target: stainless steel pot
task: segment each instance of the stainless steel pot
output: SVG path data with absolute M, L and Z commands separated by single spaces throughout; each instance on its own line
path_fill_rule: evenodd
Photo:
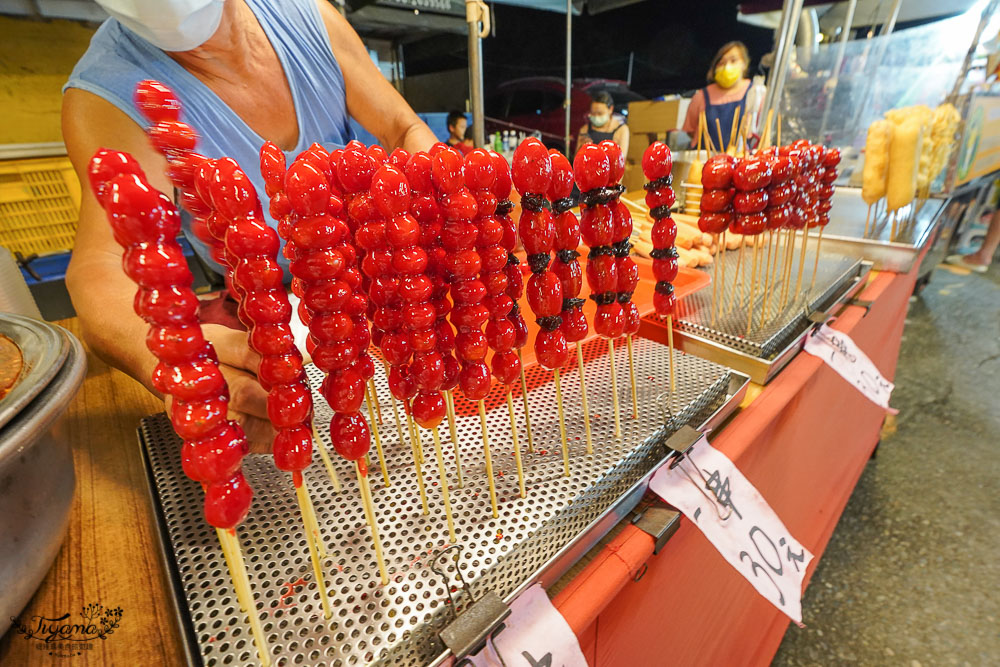
M 60 419 L 82 383 L 86 369 L 86 357 L 81 344 L 61 327 L 18 315 L 0 313 L 0 333 L 11 337 L 21 349 L 25 366 L 16 386 L 0 403 L 0 636 L 9 628 L 11 619 L 22 610 L 50 568 L 65 535 L 75 484 L 72 453 L 69 442 L 59 427 Z

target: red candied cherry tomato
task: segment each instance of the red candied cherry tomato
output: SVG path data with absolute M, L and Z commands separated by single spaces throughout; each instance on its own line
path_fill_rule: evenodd
M 273 454 L 275 465 L 278 469 L 290 472 L 302 471 L 310 465 L 312 460 L 312 434 L 309 426 L 299 425 L 294 427 L 278 430 L 273 443 Z
M 828 214 L 832 208 L 832 202 L 826 199 L 821 199 L 817 204 L 817 210 L 822 214 Z
M 151 142 L 158 151 L 169 154 L 179 153 L 194 150 L 198 141 L 198 135 L 192 127 L 183 122 L 171 120 L 162 120 L 146 130 Z
M 349 231 L 346 225 L 329 215 L 324 214 L 316 217 L 302 219 L 296 222 L 291 231 L 290 238 L 298 247 L 305 249 L 316 249 L 331 248 L 338 245 L 347 235 Z
M 414 419 L 420 427 L 427 429 L 434 429 L 439 425 L 446 415 L 446 408 L 444 400 L 440 392 L 433 390 L 418 392 L 413 400 L 412 407 L 412 413 Z
M 679 270 L 678 259 L 673 257 L 653 259 L 653 271 L 655 280 L 659 282 L 672 282 L 676 279 Z
M 226 248 L 236 257 L 240 258 L 258 255 L 269 257 L 276 257 L 279 249 L 279 239 L 277 233 L 262 220 L 252 217 L 243 217 L 232 221 L 226 234 Z
M 587 336 L 588 329 L 588 325 L 585 314 L 581 308 L 574 308 L 571 310 L 562 312 L 561 316 L 562 320 L 561 329 L 568 343 L 574 343 L 580 341 Z
M 483 282 L 475 279 L 471 279 L 451 284 L 451 295 L 455 306 L 473 305 L 481 303 L 486 295 L 486 288 Z
M 822 162 L 823 166 L 833 170 L 841 162 L 841 151 L 836 148 L 829 148 L 825 150 Z
M 233 275 L 233 283 L 246 292 L 280 289 L 283 284 L 284 272 L 276 260 L 271 257 L 261 256 L 252 256 L 244 259 L 235 267 Z
M 514 325 L 505 317 L 498 319 L 491 319 L 486 327 L 485 334 L 489 347 L 498 352 L 513 349 L 516 336 L 516 331 Z
M 457 358 L 452 354 L 442 353 L 443 363 L 443 378 L 440 387 L 441 390 L 449 391 L 455 388 L 458 384 L 458 380 L 461 369 L 461 365 Z
M 432 174 L 432 180 L 437 189 L 446 195 L 458 192 L 464 185 L 464 162 L 460 153 L 451 148 L 447 148 L 433 155 Z
M 150 324 L 165 326 L 170 325 L 178 325 L 196 320 L 200 303 L 192 289 L 171 286 L 163 288 L 138 290 L 134 300 L 134 311 Z
M 439 319 L 436 324 L 434 330 L 436 342 L 435 346 L 438 350 L 443 352 L 455 349 L 455 333 L 451 324 L 445 319 Z
M 388 380 L 390 391 L 397 400 L 405 401 L 412 397 L 416 391 L 416 385 L 411 379 L 408 366 L 402 365 L 392 365 L 390 369 Z
M 657 314 L 663 316 L 673 315 L 675 310 L 676 302 L 675 294 L 672 289 L 666 292 L 662 292 L 659 290 L 654 291 L 654 307 Z
M 745 191 L 758 190 L 767 186 L 771 182 L 772 172 L 769 158 L 758 156 L 751 156 L 737 161 L 733 174 L 733 185 L 739 190 Z
M 790 158 L 786 156 L 781 156 L 772 159 L 772 185 L 778 183 L 784 183 L 792 177 L 794 171 L 792 162 Z
M 426 251 L 422 248 L 418 246 L 412 246 L 399 249 L 392 254 L 392 266 L 394 270 L 401 274 L 410 275 L 421 274 L 425 272 L 427 268 L 428 258 Z
M 408 211 L 410 203 L 410 192 L 409 185 L 403 173 L 395 167 L 383 164 L 375 173 L 372 179 L 370 189 L 375 205 L 382 216 L 388 218 L 401 215 Z
M 445 227 L 446 231 L 441 237 L 441 247 L 449 253 L 474 248 L 478 237 L 478 230 L 477 226 L 467 221 L 453 221 Z
M 290 167 L 285 178 L 285 192 L 294 211 L 301 216 L 314 216 L 325 212 L 329 199 L 329 187 L 326 177 L 318 168 L 307 162 L 297 160 Z
M 147 348 L 161 361 L 167 364 L 172 365 L 197 359 L 205 349 L 205 343 L 200 326 L 196 324 L 160 326 L 150 328 L 146 338 Z
M 717 234 L 724 233 L 732 222 L 732 213 L 703 213 L 699 216 L 698 223 L 699 230 L 704 233 Z
M 287 168 L 287 161 L 284 153 L 277 145 L 268 141 L 260 148 L 260 167 L 261 175 L 265 183 L 266 193 L 272 198 L 284 189 L 284 179 Z
M 558 277 L 551 270 L 538 274 L 533 274 L 529 279 L 526 291 L 529 305 L 537 317 L 549 317 L 556 316 L 561 312 L 563 297 L 562 286 Z
M 489 151 L 494 167 L 495 179 L 492 188 L 493 194 L 499 199 L 506 199 L 509 197 L 512 187 L 510 168 L 505 158 L 499 154 L 493 151 Z
M 702 174 L 702 185 L 705 190 L 714 189 L 727 189 L 731 187 L 732 183 L 734 168 L 734 158 L 726 154 L 719 154 L 709 158 L 704 164 Z
M 515 327 L 515 348 L 521 348 L 525 346 L 528 340 L 529 332 L 525 321 L 520 312 L 514 312 L 512 311 L 508 317 L 508 318 Z
M 433 391 L 439 389 L 444 378 L 444 363 L 442 355 L 435 351 L 428 351 L 415 354 L 410 367 L 410 377 L 420 391 Z
M 382 342 L 381 350 L 387 362 L 391 365 L 395 366 L 405 364 L 409 359 L 412 353 L 412 349 L 409 339 L 409 334 L 403 331 L 387 331 L 383 337 Z
M 637 333 L 640 327 L 640 317 L 637 307 L 633 302 L 629 301 L 623 305 L 624 324 L 623 331 L 623 335 L 633 335 Z
M 496 177 L 495 168 L 492 158 L 485 149 L 474 149 L 465 156 L 464 163 L 465 186 L 474 191 L 486 190 L 491 188 Z
M 467 399 L 474 401 L 482 400 L 487 396 L 490 390 L 491 382 L 491 376 L 489 368 L 485 362 L 481 361 L 474 361 L 463 364 L 459 376 L 459 385 L 463 393 Z
M 551 330 L 541 329 L 536 336 L 534 344 L 535 356 L 541 366 L 547 369 L 553 369 L 560 368 L 564 365 L 568 355 L 568 351 L 566 337 L 560 329 Z
M 615 259 L 612 255 L 601 255 L 589 259 L 586 267 L 586 271 L 588 283 L 592 292 L 596 294 L 602 294 L 616 289 L 618 280 Z
M 204 510 L 206 521 L 214 527 L 224 529 L 234 528 L 241 523 L 248 513 L 252 502 L 253 493 L 252 489 L 242 473 L 238 471 L 229 479 L 222 482 L 215 482 L 208 484 L 205 490 Z
M 382 165 L 388 160 L 388 155 L 384 148 L 376 144 L 367 147 L 366 154 L 373 158 L 377 164 Z
M 657 141 L 649 145 L 644 152 L 641 163 L 643 173 L 648 181 L 652 181 L 664 178 L 671 173 L 672 163 L 672 155 L 670 149 L 666 144 Z
M 401 214 L 393 217 L 385 223 L 385 238 L 389 245 L 395 248 L 401 249 L 416 245 L 420 241 L 421 229 L 415 218 L 408 214 Z
M 581 215 L 581 233 L 584 243 L 589 247 L 596 247 L 610 245 L 613 240 L 614 226 L 612 212 L 609 206 L 603 205 L 583 208 Z
M 651 233 L 651 241 L 654 248 L 667 248 L 675 246 L 677 231 L 677 226 L 675 221 L 670 217 L 654 221 Z
M 507 286 L 505 293 L 512 299 L 516 301 L 523 293 L 523 275 L 519 265 L 508 264 L 505 268 L 505 274 L 507 278 Z
M 451 321 L 460 331 L 464 329 L 479 329 L 489 318 L 489 309 L 482 303 L 466 305 L 455 307 L 451 314 Z
M 476 217 L 479 211 L 477 200 L 468 189 L 463 188 L 447 195 L 441 199 L 441 207 L 445 220 L 452 221 L 468 220 Z
M 788 227 L 789 219 L 791 215 L 791 207 L 787 205 L 784 205 L 772 208 L 768 208 L 765 212 L 767 219 L 767 229 L 772 230 Z
M 562 295 L 563 298 L 574 298 L 579 294 L 582 286 L 582 278 L 583 272 L 578 261 L 574 260 L 567 263 L 559 261 L 554 262 L 551 266 L 551 272 L 557 276 L 560 282 Z
M 334 279 L 310 283 L 302 296 L 302 303 L 314 311 L 340 310 L 352 295 L 352 289 L 342 280 Z
M 192 361 L 175 365 L 165 366 L 161 381 L 164 388 L 175 399 L 186 401 L 193 401 L 221 395 L 225 392 L 225 380 L 217 366 L 214 362 L 207 362 L 203 359 L 197 359 Z
M 291 314 L 291 306 L 283 289 L 250 292 L 245 295 L 242 304 L 246 315 L 253 324 L 278 324 L 290 322 Z
M 509 281 L 505 265 L 502 270 L 482 275 L 481 277 L 486 289 L 486 293 L 488 297 L 495 297 L 506 293 L 509 286 Z M 495 308 L 490 306 L 491 312 L 495 312 Z
M 507 262 L 507 251 L 499 245 L 493 245 L 479 251 L 481 262 L 481 272 L 487 274 L 493 274 L 502 272 Z
M 301 353 L 294 347 L 292 351 L 284 354 L 263 356 L 258 368 L 258 377 L 262 383 L 272 387 L 297 382 L 303 378 L 304 371 Z
M 446 256 L 444 267 L 451 277 L 453 281 L 461 282 L 466 281 L 478 275 L 482 267 L 480 255 L 475 249 L 465 249 Z
M 268 393 L 267 404 L 268 418 L 277 429 L 287 428 L 300 424 L 307 420 L 312 413 L 312 399 L 310 389 L 304 384 L 299 382 L 275 387 Z
M 181 454 L 183 470 L 188 477 L 199 482 L 226 481 L 240 468 L 244 456 L 248 450 L 246 439 L 242 432 L 238 431 L 232 422 L 223 422 L 201 439 L 184 441 Z
M 370 434 L 367 422 L 363 416 L 357 412 L 351 413 L 335 413 L 330 424 L 330 433 L 333 445 L 339 455 L 350 461 L 356 461 L 364 457 L 370 447 Z
M 773 208 L 785 205 L 791 200 L 795 191 L 791 183 L 780 183 L 778 184 L 773 184 L 767 189 L 768 197 L 768 206 Z
M 646 192 L 645 201 L 647 206 L 651 210 L 661 207 L 670 208 L 675 202 L 675 195 L 672 188 L 657 188 Z
M 410 156 L 403 168 L 404 173 L 413 191 L 424 193 L 430 193 L 433 188 L 432 178 L 433 162 L 433 158 L 425 152 L 419 152 Z
M 322 370 L 330 372 L 348 367 L 353 363 L 359 352 L 358 348 L 353 341 L 343 341 L 329 344 L 319 343 L 311 353 L 314 364 Z
M 162 121 L 175 121 L 179 120 L 182 106 L 172 89 L 157 80 L 145 80 L 137 84 L 135 90 L 133 98 L 136 105 L 145 118 L 154 123 Z
M 402 311 L 403 326 L 412 331 L 428 329 L 432 326 L 436 318 L 436 310 L 430 303 L 425 302 L 406 305 Z
M 372 357 L 367 353 L 363 353 L 358 356 L 357 361 L 352 365 L 351 369 L 361 375 L 366 382 L 372 379 L 375 373 L 375 366 Z
M 581 239 L 581 226 L 578 217 L 570 210 L 556 216 L 555 223 L 554 250 L 574 250 L 579 246 Z
M 617 338 L 622 335 L 624 324 L 624 314 L 621 305 L 616 302 L 598 306 L 594 319 L 594 330 L 601 336 L 605 338 Z
M 612 211 L 613 241 L 618 242 L 625 240 L 632 234 L 633 228 L 633 223 L 631 215 L 626 205 L 619 201 Z M 668 206 L 672 205 L 672 201 L 669 205 Z
M 125 174 L 111 179 L 100 191 L 105 194 L 106 210 L 116 239 L 122 245 L 127 246 L 147 242 L 153 242 L 162 238 L 172 240 L 177 232 L 173 229 L 177 220 L 168 219 L 167 210 L 159 193 L 135 174 Z
M 221 395 L 210 399 L 199 399 L 191 401 L 172 400 L 170 411 L 170 419 L 175 431 L 184 440 L 192 440 L 204 437 L 225 421 L 228 408 L 228 396 Z
M 817 190 L 817 195 L 819 199 L 823 200 L 827 200 L 831 199 L 835 192 L 837 188 L 831 183 L 823 183 Z
M 747 235 L 758 235 L 767 229 L 767 217 L 762 213 L 752 213 L 743 215 L 736 214 L 741 229 L 740 233 Z
M 546 209 L 536 211 L 526 211 L 522 214 L 519 224 L 519 235 L 527 254 L 547 253 L 552 249 L 555 237 L 555 221 L 551 212 Z
M 552 167 L 552 177 L 549 188 L 547 192 L 547 198 L 553 202 L 568 197 L 572 194 L 575 179 L 572 166 L 569 161 L 562 153 L 555 149 L 550 149 L 549 151 Z
M 492 375 L 505 385 L 511 385 L 518 381 L 520 370 L 520 362 L 516 352 L 512 350 L 502 352 L 498 352 L 491 358 L 491 367 Z
M 745 214 L 758 213 L 762 211 L 766 208 L 768 201 L 768 195 L 766 190 L 762 189 L 746 192 L 742 191 L 738 191 L 733 198 L 733 209 L 738 214 Z
M 323 382 L 321 390 L 324 397 L 335 412 L 344 413 L 358 412 L 365 398 L 365 378 L 352 367 L 330 374 Z
M 616 291 L 620 293 L 629 293 L 633 292 L 638 284 L 639 278 L 638 266 L 630 257 L 616 258 L 616 266 L 617 280 Z
M 337 168 L 337 176 L 340 183 L 349 194 L 368 190 L 371 184 L 372 178 L 378 166 L 375 160 L 364 152 L 344 150 Z
M 612 168 L 608 156 L 602 148 L 595 144 L 588 144 L 579 150 L 573 162 L 577 183 L 583 193 L 607 186 L 610 181 Z
M 621 181 L 625 171 L 625 157 L 617 143 L 611 140 L 604 140 L 597 145 L 605 154 L 608 159 L 610 168 L 608 184 L 616 184 Z
M 309 252 L 300 253 L 290 266 L 292 274 L 308 282 L 324 281 L 340 277 L 346 280 L 345 262 L 343 256 L 337 249 L 330 248 L 321 250 L 316 250 Z M 345 275 L 341 276 L 342 270 Z
M 102 148 L 95 153 L 88 165 L 88 180 L 96 198 L 101 202 L 111 182 L 117 177 L 129 175 L 140 176 L 135 182 L 144 183 L 143 171 L 138 162 L 129 154 Z
M 262 355 L 270 355 L 283 354 L 294 348 L 294 337 L 288 322 L 255 326 L 250 333 L 249 341 L 250 347 Z
M 350 339 L 354 330 L 354 324 L 351 317 L 342 312 L 327 311 L 325 312 L 316 312 L 309 326 L 310 334 L 320 342 L 335 342 Z
M 399 279 L 397 291 L 400 299 L 407 303 L 420 303 L 426 301 L 430 298 L 433 288 L 431 280 L 426 275 L 408 275 Z
M 729 208 L 733 201 L 734 191 L 732 188 L 724 188 L 720 189 L 708 189 L 703 192 L 700 202 L 700 210 L 704 213 L 717 213 L 725 211 Z
M 552 176 L 552 167 L 551 158 L 546 148 L 538 139 L 531 137 L 522 142 L 515 151 L 511 171 L 513 184 L 522 195 L 531 193 L 538 194 L 543 194 L 548 191 Z M 598 150 L 595 145 L 594 150 Z

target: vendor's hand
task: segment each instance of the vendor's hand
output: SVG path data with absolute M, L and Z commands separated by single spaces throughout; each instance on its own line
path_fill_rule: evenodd
M 248 333 L 216 324 L 202 324 L 202 331 L 205 339 L 212 343 L 219 360 L 219 367 L 228 384 L 230 396 L 229 409 L 229 418 L 237 421 L 245 431 L 252 453 L 270 453 L 275 433 L 267 414 L 267 394 L 257 381 L 256 372 L 261 357 L 248 346 Z M 171 400 L 169 396 L 165 400 L 169 414 Z

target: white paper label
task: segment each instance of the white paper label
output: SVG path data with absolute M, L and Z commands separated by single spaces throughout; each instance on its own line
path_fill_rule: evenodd
M 686 456 L 671 461 L 677 461 L 676 466 L 664 465 L 655 472 L 650 482 L 650 489 L 696 524 L 721 555 L 754 586 L 758 592 L 801 626 L 801 596 L 803 577 L 813 555 L 792 537 L 783 523 L 756 489 L 724 454 L 713 448 L 703 435 L 691 448 Z
M 825 323 L 806 337 L 804 350 L 822 360 L 869 399 L 894 414 L 898 411 L 889 406 L 889 400 L 895 385 L 883 377 L 870 359 L 854 342 L 847 334 L 833 329 Z
M 466 667 L 472 665 L 479 667 L 588 667 L 576 637 L 563 617 L 555 608 L 540 585 L 536 584 L 527 589 L 511 603 L 511 613 L 493 633 L 491 639 L 479 653 L 455 662 L 455 667 Z

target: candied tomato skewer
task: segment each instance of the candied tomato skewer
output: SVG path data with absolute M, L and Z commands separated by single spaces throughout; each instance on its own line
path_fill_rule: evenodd
M 676 305 L 676 299 L 672 283 L 678 275 L 678 255 L 675 244 L 677 227 L 669 211 L 674 199 L 671 183 L 672 155 L 667 146 L 661 142 L 654 142 L 645 151 L 642 160 L 642 167 L 646 180 L 647 202 L 657 204 L 649 209 L 654 221 L 651 233 L 653 266 L 653 271 L 656 282 L 654 293 L 654 307 L 657 315 L 667 319 L 670 392 L 676 392 L 673 344 L 673 316 Z
M 242 427 L 227 417 L 230 390 L 219 368 L 215 350 L 203 336 L 198 316 L 198 300 L 191 287 L 193 279 L 176 237 L 180 230 L 180 216 L 170 200 L 150 186 L 137 162 L 128 154 L 101 149 L 92 157 L 88 170 L 90 185 L 99 204 L 104 208 L 116 240 L 123 249 L 123 272 L 139 286 L 134 303 L 135 312 L 151 326 L 145 342 L 158 361 L 151 378 L 154 389 L 172 398 L 168 415 L 183 444 L 181 452 L 184 474 L 202 485 L 205 492 L 204 511 L 207 522 L 215 527 L 241 607 L 248 613 L 251 630 L 262 664 L 270 665 L 269 650 L 250 587 L 250 583 L 236 530 L 251 508 L 253 492 L 242 471 L 242 459 L 250 451 Z
M 562 282 L 556 273 L 549 268 L 555 243 L 555 218 L 546 205 L 553 175 L 552 160 L 546 148 L 538 139 L 530 138 L 520 144 L 514 154 L 512 169 L 513 184 L 522 196 L 522 210 L 518 230 L 527 255 L 527 260 L 532 273 L 526 288 L 528 302 L 540 328 L 534 342 L 535 355 L 541 367 L 552 370 L 555 383 L 564 469 L 564 476 L 569 476 L 569 449 L 566 435 L 560 377 L 560 370 L 565 364 L 568 354 L 566 335 L 561 328 L 563 301 Z
M 767 217 L 764 212 L 768 203 L 768 193 L 767 188 L 771 181 L 773 173 L 772 158 L 763 152 L 738 159 L 733 172 L 733 185 L 736 191 L 734 195 L 732 204 L 735 215 L 731 226 L 738 234 L 755 238 L 751 267 L 749 298 L 746 305 L 746 336 L 750 333 L 754 320 L 754 308 L 757 284 L 759 252 L 761 243 L 759 238 L 767 228 Z M 744 246 L 740 246 L 740 260 L 744 255 Z M 740 297 L 742 301 L 743 285 L 741 281 Z
M 726 300 L 726 234 L 733 221 L 732 203 L 734 192 L 732 185 L 732 176 L 735 158 L 726 153 L 720 153 L 709 157 L 702 169 L 701 182 L 703 188 L 698 225 L 700 232 L 712 234 L 718 249 L 713 286 L 711 321 L 714 328 L 720 306 L 720 286 L 722 287 L 721 302 Z M 670 197 L 674 193 L 670 189 Z
M 834 183 L 838 177 L 838 166 L 841 160 L 840 150 L 835 148 L 825 148 L 822 154 L 822 159 L 818 177 L 818 183 L 816 191 L 816 205 L 818 213 L 816 219 L 819 232 L 815 253 L 813 271 L 810 283 L 809 292 L 815 287 L 815 283 L 824 229 L 829 224 L 830 218 L 829 214 L 832 207 L 832 197 L 835 191 Z
M 580 377 L 581 401 L 585 432 L 586 454 L 593 455 L 593 447 L 582 350 L 582 342 L 588 332 L 588 324 L 582 308 L 584 300 L 578 297 L 582 288 L 583 275 L 578 258 L 578 248 L 581 242 L 580 220 L 571 209 L 577 204 L 572 195 L 575 182 L 572 166 L 566 157 L 556 149 L 549 149 L 553 171 L 551 183 L 547 194 L 555 214 L 555 228 L 554 247 L 556 258 L 552 269 L 560 279 L 563 299 L 560 325 L 568 343 L 575 343 L 577 363 Z

